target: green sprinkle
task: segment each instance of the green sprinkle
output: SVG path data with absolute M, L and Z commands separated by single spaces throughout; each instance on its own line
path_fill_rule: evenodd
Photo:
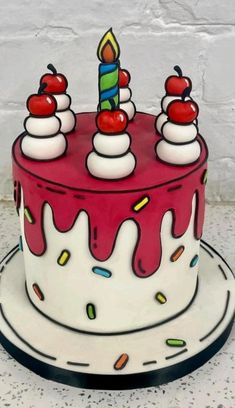
M 24 214 L 26 218 L 30 224 L 34 224 L 34 222 L 35 222 L 32 214 L 28 207 L 25 207 L 24 210 Z
M 88 318 L 92 320 L 96 318 L 96 310 L 94 305 L 90 303 L 88 305 L 87 303 L 86 310 Z
M 182 347 L 186 346 L 186 342 L 184 340 L 180 339 L 167 339 L 166 342 L 167 345 L 171 347 Z

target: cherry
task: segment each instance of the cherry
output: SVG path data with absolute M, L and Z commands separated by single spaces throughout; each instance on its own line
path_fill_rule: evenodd
M 127 87 L 130 81 L 131 77 L 130 78 L 130 74 L 127 70 L 123 69 L 119 69 L 119 87 Z
M 52 75 L 51 73 L 44 74 L 41 78 L 39 83 L 43 83 L 43 82 L 47 84 L 44 91 L 48 93 L 54 93 L 52 94 L 62 93 L 66 92 L 66 91 L 68 84 L 66 77 L 62 74 L 61 73 L 57 73 L 57 71 L 53 65 L 48 63 L 47 68 L 52 71 Z
M 43 93 L 47 85 L 46 83 L 41 83 L 40 88 L 39 86 L 38 94 L 34 94 L 30 96 L 29 97 L 26 104 L 29 111 L 32 115 L 37 116 L 50 116 L 54 114 L 56 110 L 57 106 L 57 104 L 55 98 L 51 95 L 50 95 Z

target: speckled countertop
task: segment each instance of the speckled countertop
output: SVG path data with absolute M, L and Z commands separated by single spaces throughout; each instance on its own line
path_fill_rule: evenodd
M 102 408 L 114 407 L 123 408 L 149 408 L 153 407 L 164 408 L 235 408 L 235 325 L 229 339 L 220 352 L 202 367 L 191 374 L 173 382 L 162 386 L 136 390 L 120 391 L 107 391 L 85 390 L 71 387 L 45 380 L 31 372 L 16 362 L 0 347 L 0 408 L 8 407 L 41 408 L 62 408 L 66 407 L 87 408 L 97 407 Z M 235 206 L 208 205 L 203 238 L 222 254 L 233 269 L 235 265 Z M 0 258 L 8 252 L 18 241 L 19 229 L 18 220 L 12 203 L 0 203 Z

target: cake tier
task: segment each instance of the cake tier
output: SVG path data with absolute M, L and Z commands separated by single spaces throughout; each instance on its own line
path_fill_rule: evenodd
M 99 180 L 90 176 L 85 165 L 86 157 L 92 148 L 92 136 L 96 130 L 94 113 L 77 115 L 77 129 L 67 136 L 68 148 L 66 156 L 52 162 L 40 163 L 24 158 L 20 151 L 21 135 L 13 145 L 13 167 L 16 205 L 20 212 L 23 242 L 27 290 L 32 303 L 43 313 L 61 324 L 84 331 L 105 333 L 136 330 L 168 320 L 184 310 L 192 300 L 196 292 L 199 242 L 202 231 L 204 212 L 204 189 L 207 149 L 202 137 L 197 137 L 201 147 L 201 154 L 197 163 L 182 167 L 177 167 L 162 163 L 156 159 L 154 147 L 160 136 L 156 135 L 154 126 L 155 116 L 139 113 L 128 127 L 128 131 L 132 138 L 132 150 L 137 159 L 137 166 L 133 175 L 123 180 L 115 181 Z

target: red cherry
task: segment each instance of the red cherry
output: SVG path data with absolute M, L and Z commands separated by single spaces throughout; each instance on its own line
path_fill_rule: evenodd
M 198 106 L 194 101 L 190 100 L 176 100 L 171 102 L 168 106 L 167 110 L 167 114 L 170 120 L 171 121 L 178 124 L 188 124 L 192 122 L 197 118 L 199 110 Z
M 52 95 L 44 94 L 42 93 L 46 86 L 46 84 L 42 82 L 39 89 L 38 94 L 34 94 L 30 96 L 29 97 L 26 104 L 29 111 L 32 115 L 39 116 L 50 116 L 54 114 L 57 108 L 57 104 L 55 99 Z
M 182 77 L 182 72 L 179 66 L 175 66 L 174 68 L 176 72 L 177 72 L 179 76 L 177 76 L 173 75 L 168 77 L 165 83 L 165 88 L 166 92 L 168 95 L 177 96 L 182 95 L 183 91 L 188 87 L 192 88 L 192 84 L 190 78 L 183 76 Z
M 97 127 L 99 131 L 105 134 L 119 134 L 125 130 L 128 124 L 128 117 L 125 111 L 124 111 L 120 109 L 115 109 L 117 110 L 104 110 L 98 113 L 96 120 Z
M 131 78 L 130 79 L 130 74 L 127 70 L 123 69 L 119 69 L 119 87 L 127 87 L 129 83 Z
M 59 93 L 63 93 L 66 91 L 68 84 L 66 77 L 62 74 L 57 72 L 53 65 L 52 64 L 48 64 L 47 68 L 51 70 L 53 72 L 52 74 L 48 73 L 42 76 L 40 80 L 40 84 L 42 83 L 46 83 L 47 85 L 45 89 L 45 92 L 50 93 L 55 93 L 53 94 Z

